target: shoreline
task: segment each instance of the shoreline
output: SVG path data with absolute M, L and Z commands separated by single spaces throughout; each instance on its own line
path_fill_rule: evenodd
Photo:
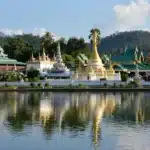
M 146 92 L 146 91 L 150 92 L 150 88 L 43 88 L 45 89 L 41 88 L 15 88 L 17 89 L 11 88 L 0 88 L 0 92 Z

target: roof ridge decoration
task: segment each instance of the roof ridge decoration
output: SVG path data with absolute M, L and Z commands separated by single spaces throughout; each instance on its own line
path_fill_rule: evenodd
M 0 46 L 0 57 L 4 57 L 5 58 L 9 56 L 4 53 L 4 49 Z

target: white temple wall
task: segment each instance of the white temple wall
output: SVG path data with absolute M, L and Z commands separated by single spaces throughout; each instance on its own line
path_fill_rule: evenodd
M 27 63 L 26 69 L 27 71 L 31 69 L 31 68 L 42 71 L 46 71 L 52 68 L 53 66 L 53 64 L 49 63 Z
M 39 70 L 40 68 L 40 64 L 36 63 L 36 64 L 31 63 L 27 63 L 26 68 L 27 71 L 33 68 L 34 69 Z
M 40 66 L 40 70 L 42 71 L 46 71 L 52 68 L 53 66 L 53 64 L 48 63 L 50 64 L 46 63 L 41 63 Z
M 116 74 L 112 76 L 108 76 L 107 80 L 110 80 L 121 81 L 121 77 L 119 73 L 116 73 Z

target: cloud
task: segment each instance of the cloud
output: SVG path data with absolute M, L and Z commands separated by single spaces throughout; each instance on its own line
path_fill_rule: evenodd
M 44 35 L 47 31 L 47 29 L 43 28 L 35 28 L 32 32 L 33 35 L 43 37 L 41 36 L 45 36 Z
M 136 1 L 131 1 L 131 3 L 126 5 L 125 4 L 121 4 L 115 5 L 113 9 L 115 13 L 116 17 L 116 21 L 115 26 L 116 30 L 121 31 L 128 30 L 141 29 L 147 25 L 147 20 L 150 14 L 150 3 L 146 0 L 134 0 Z
M 8 36 L 18 35 L 22 35 L 24 33 L 23 30 L 19 29 L 16 29 L 12 30 L 14 29 L 2 28 L 4 29 L 0 29 L 0 33 L 1 32 Z
M 0 33 L 4 33 L 3 34 L 8 36 L 19 35 L 23 35 L 25 32 L 21 29 L 14 29 L 2 28 L 4 29 L 0 29 Z M 29 32 L 33 35 L 36 36 L 40 36 L 40 37 L 44 36 L 44 35 L 48 30 L 44 28 L 34 28 L 33 31 Z M 57 40 L 61 37 L 58 37 L 55 33 L 51 32 L 52 36 L 54 40 Z

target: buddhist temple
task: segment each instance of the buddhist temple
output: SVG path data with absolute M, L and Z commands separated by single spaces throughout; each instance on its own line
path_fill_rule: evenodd
M 98 45 L 97 42 L 97 36 L 98 36 L 96 31 L 95 30 L 92 34 L 92 57 L 89 59 L 85 61 L 83 61 L 80 65 L 81 68 L 81 64 L 82 65 L 82 69 L 80 68 L 78 68 L 76 72 L 76 74 L 79 74 L 75 76 L 77 77 L 76 78 L 84 80 L 104 80 L 102 79 L 107 80 L 121 80 L 120 77 L 120 73 L 115 73 L 115 71 L 111 65 L 111 63 L 108 68 L 106 68 L 102 61 L 102 60 L 99 55 L 98 53 L 97 46 Z M 78 59 L 82 60 L 85 60 L 86 59 L 81 56 L 79 56 Z M 83 63 L 85 64 L 87 65 L 83 65 Z M 83 58 L 83 59 L 81 59 L 81 57 Z M 87 61 L 87 64 L 86 62 Z
M 27 71 L 31 69 L 35 69 L 40 71 L 41 72 L 45 72 L 49 70 L 54 66 L 52 65 L 56 62 L 55 61 L 50 59 L 45 53 L 44 47 L 43 50 L 42 55 L 38 54 L 40 55 L 36 58 L 35 59 L 32 52 L 32 55 L 30 59 L 27 63 L 26 68 Z
M 0 70 L 3 71 L 12 71 L 16 70 L 21 71 L 25 70 L 25 68 L 26 64 L 22 62 L 18 62 L 17 60 L 8 58 L 8 57 L 5 53 L 4 55 L 4 51 L 2 47 L 0 47 Z
M 55 62 L 56 61 L 53 65 L 53 66 L 50 70 L 47 75 L 48 78 L 53 78 L 57 79 L 62 78 L 70 78 L 72 75 L 71 71 L 66 67 L 62 59 L 60 47 L 60 45 L 58 42 L 57 50 L 57 54 L 55 60 L 56 58 Z
M 145 76 L 150 76 L 150 66 L 149 61 L 150 55 L 147 56 L 145 60 L 145 58 L 142 50 L 141 50 L 136 46 L 137 47 L 133 48 L 126 47 L 122 53 L 116 55 L 110 56 L 109 56 L 106 54 L 103 55 L 103 57 L 104 63 L 108 63 L 106 61 L 107 59 L 110 60 L 113 67 L 115 71 L 125 71 L 129 73 L 129 76 L 133 77 L 136 74 L 137 68 L 138 65 L 138 68 L 140 75 L 144 76 L 147 75 Z

